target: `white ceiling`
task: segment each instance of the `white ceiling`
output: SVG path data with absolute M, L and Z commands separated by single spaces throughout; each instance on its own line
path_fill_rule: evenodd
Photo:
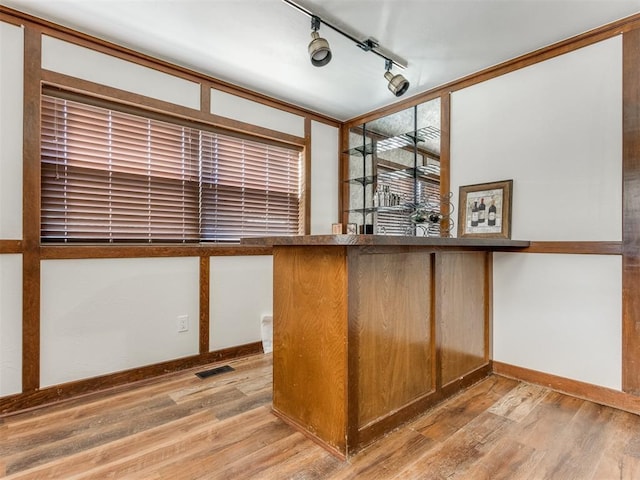
M 280 0 L 0 0 L 1 4 L 75 29 L 338 119 L 345 120 L 398 101 L 387 89 L 383 77 L 385 60 L 372 53 L 363 52 L 350 41 L 324 25 L 319 31 L 330 43 L 333 54 L 331 62 L 323 67 L 312 67 L 307 52 L 311 29 L 309 17 Z M 401 72 L 412 84 L 405 98 L 640 11 L 640 0 L 297 0 L 322 18 L 341 24 L 364 38 L 373 37 L 385 48 L 408 61 L 408 68 Z

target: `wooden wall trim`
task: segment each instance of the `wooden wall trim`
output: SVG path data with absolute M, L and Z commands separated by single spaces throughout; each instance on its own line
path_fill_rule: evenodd
M 210 257 L 200 257 L 199 272 L 199 353 L 204 354 L 208 353 L 210 348 Z
M 582 241 L 532 241 L 529 247 L 519 250 L 519 252 L 526 253 L 540 253 L 563 254 L 583 254 L 606 255 L 622 255 L 623 251 L 623 246 L 622 242 Z
M 16 23 L 29 25 L 47 35 L 103 53 L 198 83 L 204 81 L 211 84 L 215 88 L 249 100 L 302 116 L 336 127 L 340 124 L 338 120 L 269 96 L 252 91 L 189 69 L 136 51 L 71 29 L 19 11 L 5 6 L 0 5 L 0 13 L 2 19 Z
M 230 255 L 272 255 L 272 247 L 257 245 L 268 244 L 270 240 L 253 239 L 255 246 L 249 243 L 239 245 L 221 246 L 209 246 L 201 244 L 185 245 L 145 245 L 133 246 L 111 245 L 101 246 L 97 245 L 77 246 L 70 245 L 58 246 L 42 246 L 42 259 L 87 258 L 116 258 L 170 256 L 198 256 L 207 255 L 211 256 Z M 530 247 L 491 245 L 490 241 L 485 245 L 476 244 L 475 247 L 447 245 L 445 239 L 441 245 L 411 245 L 407 244 L 402 247 L 402 252 L 423 251 L 427 248 L 433 252 L 442 251 L 456 251 L 465 252 L 483 250 L 494 252 L 581 254 L 608 255 L 622 255 L 622 247 L 620 242 L 531 242 Z M 361 247 L 365 253 L 391 253 L 398 252 L 399 245 L 375 245 L 362 243 Z M 326 236 L 316 236 L 309 239 L 308 245 L 326 240 Z
M 211 91 L 212 85 L 208 82 L 202 82 L 200 85 L 200 114 L 211 114 Z
M 198 122 L 212 127 L 270 140 L 276 140 L 288 144 L 303 147 L 305 143 L 304 138 L 210 113 L 207 105 L 205 110 L 198 110 L 190 108 L 112 87 L 81 79 L 64 74 L 47 70 L 41 70 L 42 82 L 48 86 L 98 98 L 132 107 L 138 111 L 143 110 L 171 116 L 191 123 Z M 205 107 L 206 92 L 201 98 L 201 109 Z M 201 88 L 201 93 L 204 89 L 208 92 L 211 90 Z
M 24 20 L 10 13 L 6 13 L 7 8 L 0 5 L 0 21 L 11 24 L 17 26 L 24 27 Z
M 350 129 L 343 125 L 340 129 L 339 156 L 339 166 L 338 187 L 339 197 L 338 201 L 339 209 L 339 218 L 343 225 L 347 224 L 349 220 L 349 213 L 346 211 L 349 198 L 350 185 L 345 181 L 350 177 L 349 170 L 350 155 L 346 153 L 349 149 L 349 139 Z
M 450 121 L 451 103 L 449 94 L 442 94 L 440 97 L 441 122 L 440 151 L 440 194 L 443 198 L 450 193 L 450 174 L 451 170 L 450 161 Z M 441 212 L 444 216 L 450 213 L 450 204 L 447 202 L 443 202 Z M 447 219 L 440 228 L 444 230 L 443 234 L 447 232 L 450 224 Z
M 636 414 L 640 414 L 640 397 L 627 393 L 608 388 L 533 370 L 504 363 L 493 361 L 493 372 L 496 374 L 547 387 L 553 390 L 576 397 Z
M 226 246 L 220 245 L 193 244 L 185 245 L 130 245 L 126 244 L 108 245 L 70 245 L 45 245 L 40 248 L 40 259 L 45 260 L 73 259 L 108 258 L 141 258 L 164 257 L 188 257 L 272 255 L 272 247 L 233 245 Z
M 102 245 L 40 245 L 40 97 L 43 84 L 118 102 L 137 108 L 225 130 L 299 147 L 310 146 L 309 139 L 249 124 L 209 113 L 210 94 L 213 83 L 204 77 L 178 74 L 173 67 L 160 65 L 152 59 L 136 63 L 199 83 L 201 90 L 199 109 L 193 109 L 42 69 L 41 39 L 43 32 L 107 54 L 114 54 L 110 47 L 97 45 L 89 39 L 78 42 L 73 32 L 60 34 L 56 27 L 50 31 L 35 23 L 19 21 L 25 30 L 24 59 L 23 226 L 23 240 L 0 240 L 0 253 L 19 253 L 23 255 L 22 356 L 22 393 L 0 399 L 0 412 L 14 411 L 81 395 L 115 385 L 121 385 L 174 370 L 187 368 L 191 365 L 210 363 L 219 359 L 257 353 L 262 348 L 259 343 L 218 352 L 209 352 L 209 268 L 211 256 L 272 255 L 272 248 L 232 245 L 199 244 L 141 245 L 108 244 Z M 199 352 L 196 356 L 148 366 L 91 379 L 86 379 L 66 385 L 40 389 L 40 269 L 42 260 L 104 258 L 142 258 L 147 257 L 199 257 L 200 269 L 200 285 Z M 0 7 L 3 20 L 7 17 L 5 7 Z M 296 114 L 305 115 L 300 109 L 294 109 Z M 278 102 L 271 102 L 271 106 L 279 107 Z
M 623 34 L 623 207 L 622 216 L 623 234 L 622 283 L 623 287 L 622 302 L 622 386 L 624 391 L 640 396 L 640 200 L 640 30 L 633 30 Z
M 0 254 L 11 254 L 22 253 L 23 249 L 22 240 L 0 240 Z
M 40 259 L 39 254 L 40 232 L 40 79 L 41 53 L 41 32 L 26 26 L 24 34 L 24 74 L 23 161 L 23 285 L 22 293 L 23 301 L 22 342 L 22 385 L 23 393 L 39 389 L 40 373 Z
M 260 342 L 256 342 L 239 346 L 187 357 L 92 378 L 62 384 L 0 398 L 0 417 L 67 400 L 80 396 L 91 395 L 102 395 L 106 392 L 122 391 L 164 375 L 218 362 L 226 361 L 250 355 L 262 353 L 262 346 Z
M 215 81 L 214 89 L 256 102 L 291 113 L 303 116 L 307 119 L 317 121 L 335 127 L 339 127 L 342 123 L 338 120 L 322 114 L 308 110 L 303 109 L 295 105 L 280 100 L 274 99 L 265 95 L 224 82 L 220 80 Z
M 311 169 L 312 165 L 312 154 L 311 150 L 312 142 L 312 130 L 311 119 L 306 118 L 304 124 L 305 146 L 303 153 L 304 157 L 303 161 L 304 175 L 303 195 L 304 215 L 304 234 L 308 236 L 311 232 L 311 205 L 312 183 Z
M 139 109 L 144 108 L 148 110 L 165 113 L 188 119 L 202 119 L 209 118 L 209 116 L 202 115 L 201 111 L 191 108 L 139 94 L 97 83 L 50 70 L 42 69 L 41 74 L 42 81 L 44 85 L 68 91 L 89 95 L 103 99 L 114 101 L 115 100 L 119 103 L 133 106 Z

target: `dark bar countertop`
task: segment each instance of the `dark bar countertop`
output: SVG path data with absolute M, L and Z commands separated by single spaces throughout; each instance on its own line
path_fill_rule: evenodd
M 260 237 L 246 237 L 241 240 L 241 245 L 270 247 L 271 246 L 332 246 L 409 246 L 458 249 L 460 248 L 496 250 L 525 248 L 530 245 L 530 241 L 498 238 L 456 238 L 403 236 L 385 235 L 350 235 L 338 234 L 330 235 L 321 235 L 278 236 Z

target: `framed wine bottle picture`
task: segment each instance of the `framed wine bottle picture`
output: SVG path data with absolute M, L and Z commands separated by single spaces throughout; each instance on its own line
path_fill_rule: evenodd
M 489 238 L 511 238 L 511 226 L 512 180 L 505 180 L 496 182 L 464 186 L 459 188 L 458 217 L 458 237 Z

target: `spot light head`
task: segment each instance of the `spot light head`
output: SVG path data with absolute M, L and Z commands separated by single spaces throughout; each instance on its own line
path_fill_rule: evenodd
M 408 89 L 410 85 L 409 81 L 401 74 L 393 75 L 388 69 L 384 75 L 385 78 L 388 82 L 388 87 L 391 92 L 397 97 L 402 96 Z
M 315 15 L 311 15 L 311 27 L 312 31 L 311 35 L 312 39 L 308 46 L 308 51 L 312 65 L 319 67 L 328 64 L 332 57 L 331 49 L 327 40 L 321 37 L 318 32 L 321 24 L 321 18 Z
M 309 54 L 312 65 L 319 67 L 328 64 L 332 57 L 331 49 L 326 39 L 320 37 L 317 31 L 313 31 L 311 34 L 312 39 L 308 47 Z

